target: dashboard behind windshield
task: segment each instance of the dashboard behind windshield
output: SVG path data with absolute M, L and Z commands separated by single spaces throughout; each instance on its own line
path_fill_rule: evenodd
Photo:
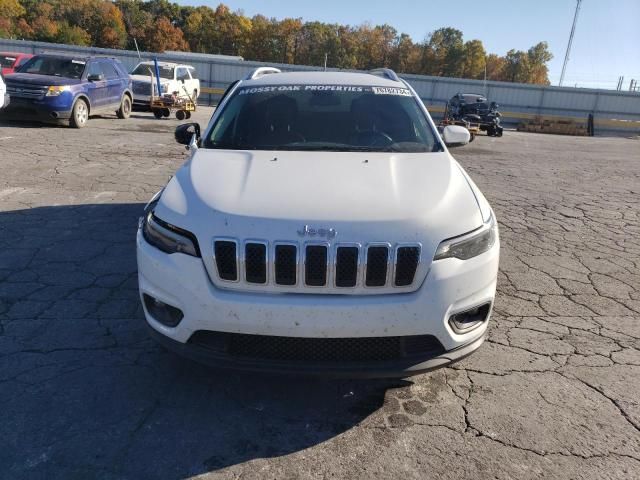
M 218 117 L 208 137 L 204 139 L 203 147 L 210 148 L 247 150 L 366 151 L 426 152 L 438 151 L 442 149 L 424 113 L 408 88 L 338 85 L 266 85 L 257 87 L 240 87 L 233 94 Z

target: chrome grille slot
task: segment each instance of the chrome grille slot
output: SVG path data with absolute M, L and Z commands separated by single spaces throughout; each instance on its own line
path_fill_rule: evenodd
M 395 274 L 394 285 L 398 287 L 411 285 L 413 283 L 415 274 L 420 260 L 420 248 L 417 246 L 402 246 L 397 248 L 396 259 Z
M 230 240 L 217 240 L 214 245 L 214 255 L 219 277 L 223 280 L 230 281 L 237 281 L 238 277 L 237 242 Z
M 327 282 L 328 256 L 327 246 L 323 245 L 307 245 L 305 251 L 305 285 L 317 287 L 325 286 Z
M 358 268 L 359 250 L 358 246 L 339 246 L 336 251 L 335 282 L 336 287 L 341 287 L 345 288 L 350 287 L 355 287 L 358 279 Z
M 370 246 L 367 251 L 366 279 L 364 284 L 368 287 L 384 287 L 387 281 L 387 276 L 389 260 L 389 246 Z
M 263 243 L 247 243 L 245 246 L 245 279 L 248 283 L 263 284 L 267 283 L 267 246 Z
M 297 247 L 293 245 L 284 244 L 275 246 L 275 283 L 279 285 L 286 285 L 291 286 L 297 284 Z

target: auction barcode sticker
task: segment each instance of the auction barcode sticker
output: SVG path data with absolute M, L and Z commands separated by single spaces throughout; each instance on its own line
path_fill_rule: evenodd
M 373 93 L 379 95 L 394 95 L 407 96 L 411 96 L 410 90 L 402 88 L 392 87 L 372 87 Z

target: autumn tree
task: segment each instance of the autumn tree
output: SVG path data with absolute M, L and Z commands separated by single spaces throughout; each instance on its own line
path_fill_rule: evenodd
M 16 31 L 16 21 L 27 12 L 18 0 L 0 0 L 0 37 L 11 37 Z
M 461 76 L 463 72 L 463 62 L 464 52 L 463 35 L 461 31 L 453 28 L 448 27 L 436 30 L 429 36 L 428 43 L 428 47 L 431 52 L 432 64 L 426 66 L 427 70 L 427 74 L 440 76 L 457 77 Z
M 527 54 L 529 66 L 529 74 L 527 80 L 529 83 L 550 85 L 548 77 L 548 62 L 552 60 L 553 56 L 549 50 L 547 42 L 540 42 L 528 50 Z
M 463 65 L 462 66 L 462 72 L 461 76 L 464 78 L 476 79 L 480 79 L 484 78 L 484 74 L 486 63 L 486 53 L 483 45 L 480 40 L 472 40 L 465 43 L 462 58 Z
M 490 54 L 486 56 L 486 65 L 487 79 L 496 81 L 505 80 L 505 65 L 506 63 L 505 58 L 495 54 Z
M 408 35 L 387 24 L 377 25 L 365 24 L 354 26 L 311 21 L 305 22 L 299 18 L 285 18 L 280 20 L 257 14 L 251 18 L 222 4 L 213 9 L 207 6 L 183 6 L 168 0 L 0 0 L 0 36 L 103 47 L 134 49 L 136 42 L 141 50 L 151 51 L 180 50 L 242 56 L 248 60 L 320 66 L 327 62 L 327 66 L 348 69 L 370 69 L 376 67 L 390 67 L 401 73 L 417 73 L 429 75 L 482 79 L 485 74 L 491 80 L 548 84 L 548 62 L 553 58 L 546 43 L 540 42 L 526 51 L 511 50 L 504 56 L 487 54 L 480 39 L 464 41 L 462 31 L 450 27 L 440 28 L 428 34 L 423 41 L 416 42 Z
M 189 51 L 189 46 L 184 37 L 182 30 L 174 26 L 168 18 L 161 17 L 156 20 L 154 24 L 149 26 L 145 33 L 145 41 L 154 47 L 151 51 Z

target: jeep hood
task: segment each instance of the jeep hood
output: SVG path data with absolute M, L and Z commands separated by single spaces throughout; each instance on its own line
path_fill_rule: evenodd
M 156 208 L 157 215 L 164 220 L 191 231 L 199 237 L 226 236 L 272 240 L 296 239 L 296 231 L 307 225 L 322 228 L 333 228 L 339 231 L 335 241 L 388 241 L 392 242 L 413 241 L 432 243 L 434 249 L 441 240 L 473 230 L 482 224 L 482 216 L 475 196 L 459 165 L 448 153 L 376 153 L 275 151 L 230 151 L 199 148 L 167 185 Z

